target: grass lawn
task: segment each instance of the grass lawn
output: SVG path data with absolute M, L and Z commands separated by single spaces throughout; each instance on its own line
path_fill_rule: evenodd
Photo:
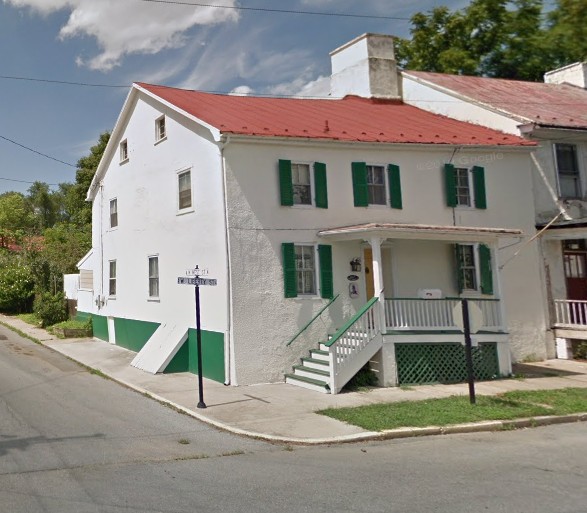
M 27 323 L 38 327 L 41 323 L 41 319 L 34 313 L 23 313 L 25 314 L 21 314 L 17 315 L 18 318 L 23 321 Z
M 477 405 L 470 405 L 468 396 L 454 396 L 446 398 L 371 405 L 352 408 L 333 408 L 319 411 L 318 413 L 358 426 L 370 431 L 378 431 L 403 427 L 444 426 L 454 424 L 492 420 L 509 420 L 519 418 L 587 412 L 587 389 L 579 388 L 565 388 L 567 389 L 528 391 L 514 391 L 495 396 L 477 396 Z

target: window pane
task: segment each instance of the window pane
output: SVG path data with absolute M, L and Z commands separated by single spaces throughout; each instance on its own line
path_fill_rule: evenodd
M 112 296 L 116 295 L 116 261 L 110 261 L 109 264 L 109 295 Z
M 295 246 L 295 256 L 297 275 L 297 282 L 298 294 L 315 294 L 316 292 L 315 266 L 314 251 L 314 246 Z
M 368 200 L 368 204 L 381 205 L 386 205 L 385 175 L 384 166 L 367 166 Z
M 559 175 L 560 191 L 562 197 L 567 198 L 579 198 L 580 194 L 579 177 L 570 175 L 563 175 Z
M 178 176 L 179 192 L 179 209 L 188 208 L 192 206 L 191 191 L 191 171 L 186 172 L 182 173 Z
M 166 134 L 165 123 L 165 117 L 162 117 L 157 120 L 156 124 L 157 138 L 158 140 L 164 138 Z
M 469 176 L 469 170 L 466 168 L 455 168 L 456 194 L 457 201 L 457 205 L 462 206 L 471 206 L 471 196 Z
M 110 226 L 115 228 L 118 224 L 117 217 L 117 200 L 115 199 L 110 201 Z
M 310 166 L 306 164 L 292 164 L 292 180 L 294 199 L 294 204 L 300 204 L 311 205 L 312 202 L 311 197 Z

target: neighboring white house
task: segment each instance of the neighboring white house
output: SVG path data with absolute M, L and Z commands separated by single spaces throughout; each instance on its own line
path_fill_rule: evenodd
M 218 95 L 145 84 L 133 84 L 87 196 L 93 203 L 93 248 L 80 264 L 79 311 L 93 315 L 95 336 L 138 352 L 133 365 L 151 372 L 194 371 L 194 287 L 177 284 L 188 268 L 206 268 L 219 286 L 201 287 L 204 375 L 236 386 L 286 380 L 319 390 L 336 392 L 368 361 L 384 385 L 464 379 L 462 335 L 456 326 L 461 297 L 469 298 L 477 330 L 475 354 L 478 378 L 488 378 L 511 373 L 511 359 L 545 358 L 548 344 L 538 249 L 533 243 L 511 260 L 535 232 L 530 155 L 536 145 L 522 138 L 429 113 L 401 102 L 392 42 L 387 36 L 364 35 L 333 52 L 333 93 L 345 99 L 285 99 Z
M 544 262 L 543 281 L 548 300 L 550 323 L 557 341 L 557 356 L 565 358 L 569 355 L 568 346 L 569 340 L 587 340 L 587 74 L 587 62 L 573 64 L 545 74 L 545 83 L 538 83 L 410 71 L 403 71 L 404 100 L 408 103 L 429 111 L 525 137 L 537 143 L 538 147 L 533 160 L 533 186 L 535 198 L 536 225 L 540 232 L 542 258 Z

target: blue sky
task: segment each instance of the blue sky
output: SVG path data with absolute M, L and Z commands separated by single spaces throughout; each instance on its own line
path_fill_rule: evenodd
M 364 19 L 248 11 L 147 2 L 142 0 L 0 0 L 0 76 L 129 86 L 134 80 L 209 91 L 248 91 L 265 94 L 296 94 L 306 85 L 330 73 L 329 52 L 366 31 L 408 36 L 409 21 L 382 19 Z M 100 133 L 112 129 L 129 88 L 99 88 L 0 78 L 0 137 L 7 138 L 72 165 L 94 145 Z M 276 2 L 267 0 L 206 0 L 204 4 L 406 17 L 442 4 L 456 9 L 467 4 L 467 0 L 415 0 L 409 3 L 387 0 L 296 0 Z M 24 182 L 38 180 L 53 184 L 74 181 L 75 168 L 38 155 L 0 138 L 0 193 L 12 190 L 26 192 L 30 184 Z

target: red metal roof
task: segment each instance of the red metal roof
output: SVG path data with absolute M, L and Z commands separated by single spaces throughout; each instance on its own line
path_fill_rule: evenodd
M 404 74 L 428 82 L 455 92 L 460 95 L 486 104 L 516 116 L 527 119 L 541 125 L 571 128 L 587 128 L 587 90 L 567 84 L 551 84 L 479 77 L 443 74 L 438 73 L 414 71 L 404 71 Z
M 494 130 L 433 114 L 400 102 L 348 97 L 339 100 L 321 99 L 268 98 L 260 97 L 213 94 L 141 83 L 137 85 L 178 108 L 213 126 L 223 133 L 272 137 L 284 137 L 369 142 L 468 145 L 483 145 L 534 146 L 533 142 Z

